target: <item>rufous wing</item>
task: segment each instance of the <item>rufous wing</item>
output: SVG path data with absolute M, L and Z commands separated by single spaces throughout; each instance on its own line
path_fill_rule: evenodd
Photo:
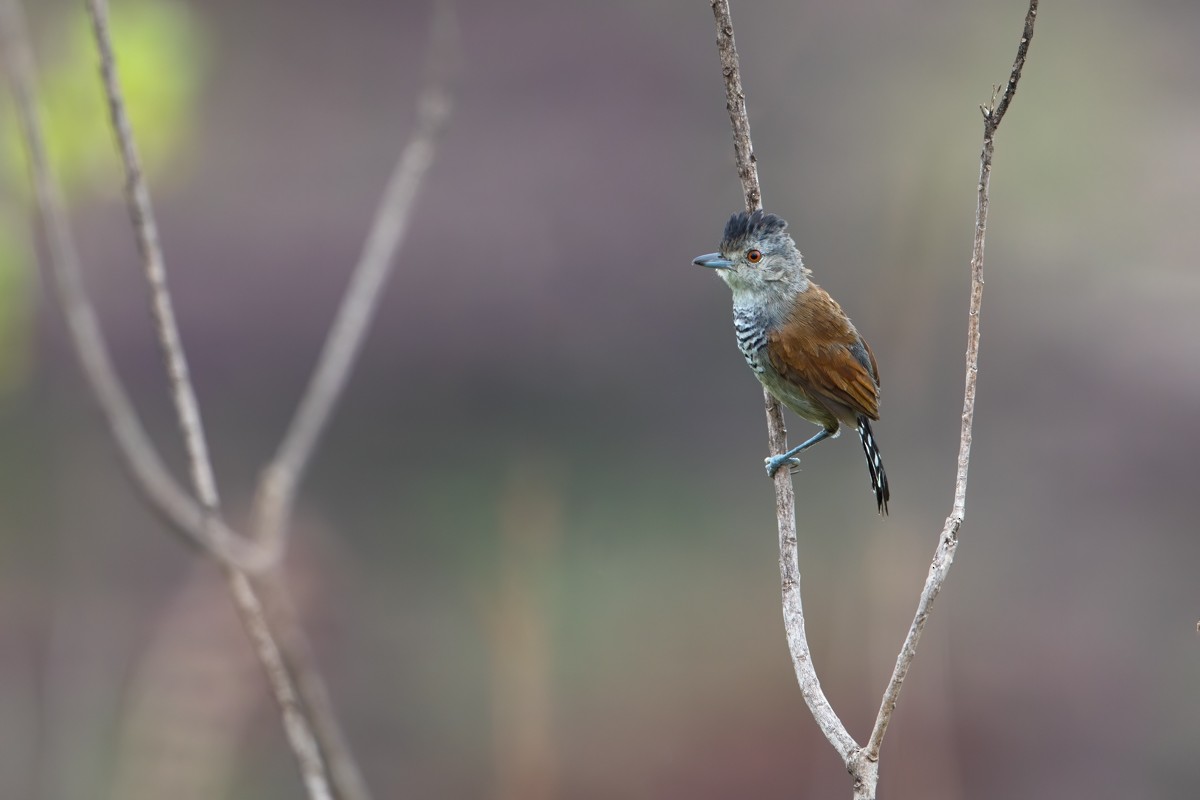
M 808 289 L 800 294 L 788 320 L 768 334 L 768 352 L 771 365 L 783 378 L 795 385 L 811 398 L 828 406 L 836 415 L 837 406 L 876 421 L 879 417 L 878 373 L 873 354 L 838 305 L 822 288 L 810 283 Z

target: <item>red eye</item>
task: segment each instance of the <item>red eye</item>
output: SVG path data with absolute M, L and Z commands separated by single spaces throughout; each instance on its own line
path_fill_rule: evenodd
M 757 249 L 752 249 L 746 252 L 746 258 L 748 262 L 754 264 L 760 262 L 764 255 Z

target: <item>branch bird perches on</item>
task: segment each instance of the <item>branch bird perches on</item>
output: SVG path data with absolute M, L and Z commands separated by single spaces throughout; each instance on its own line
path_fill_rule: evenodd
M 926 621 L 955 556 L 959 532 L 965 516 L 965 497 L 971 446 L 979 352 L 984 253 L 990 182 L 995 134 L 1012 101 L 1024 67 L 1037 18 L 1038 0 L 1030 0 L 1018 49 L 1007 85 L 994 91 L 990 102 L 982 107 L 984 130 L 972 257 L 964 399 L 952 510 L 941 533 L 911 626 L 902 645 L 892 675 L 884 691 L 881 705 L 866 746 L 859 746 L 838 717 L 821 688 L 807 641 L 800 588 L 801 580 L 797 542 L 794 488 L 789 470 L 777 471 L 774 481 L 779 542 L 783 613 L 787 640 L 800 690 L 819 728 L 842 759 L 853 780 L 854 800 L 874 800 L 878 782 L 880 748 Z M 762 208 L 761 193 L 728 0 L 710 0 L 717 31 L 717 42 L 734 142 L 735 161 L 748 212 Z M 770 453 L 782 453 L 788 449 L 782 413 L 777 401 L 764 389 Z

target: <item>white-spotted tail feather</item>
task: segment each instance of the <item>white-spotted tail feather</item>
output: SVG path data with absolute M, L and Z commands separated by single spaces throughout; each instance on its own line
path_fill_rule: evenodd
M 890 491 L 886 474 L 882 462 L 880 453 L 869 420 L 863 416 L 859 416 L 857 428 L 863 447 L 870 474 L 879 513 L 885 516 L 888 512 L 888 502 L 890 498 Z

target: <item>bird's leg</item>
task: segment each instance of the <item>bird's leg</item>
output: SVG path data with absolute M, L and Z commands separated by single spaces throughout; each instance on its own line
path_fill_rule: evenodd
M 785 464 L 793 466 L 799 465 L 799 460 L 793 456 L 836 433 L 823 428 L 819 432 L 806 441 L 782 454 L 767 458 L 765 462 L 765 467 L 769 477 L 774 477 L 775 473 Z

